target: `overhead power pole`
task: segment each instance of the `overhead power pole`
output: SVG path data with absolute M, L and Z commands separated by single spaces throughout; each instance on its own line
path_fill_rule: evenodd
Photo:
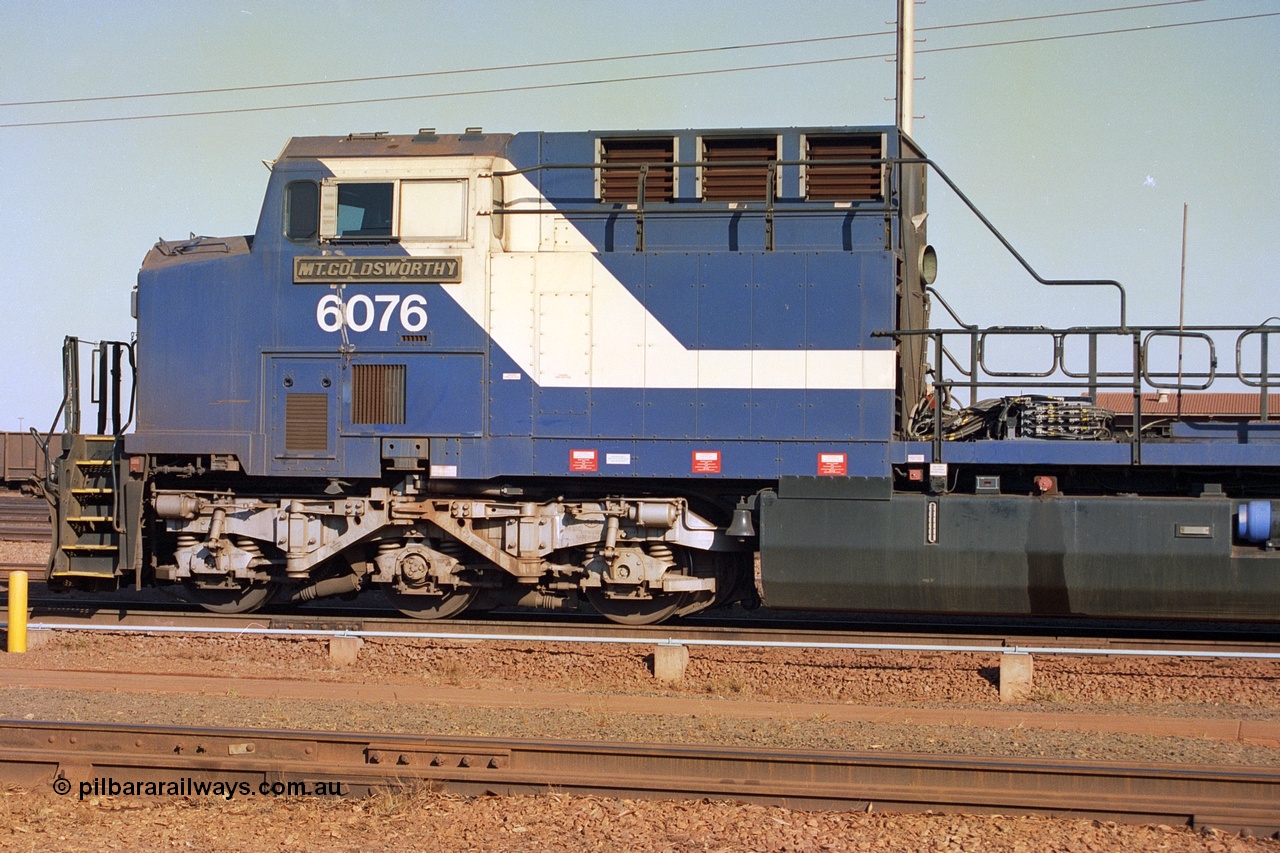
M 898 0 L 897 55 L 897 82 L 896 91 L 897 125 L 908 136 L 912 135 L 913 116 L 914 48 L 914 0 Z

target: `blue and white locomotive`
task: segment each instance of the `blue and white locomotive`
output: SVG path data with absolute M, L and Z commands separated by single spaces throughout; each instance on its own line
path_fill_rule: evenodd
M 279 591 L 297 601 L 379 585 L 399 610 L 427 619 L 508 602 L 566 608 L 584 598 L 613 621 L 642 624 L 738 601 L 795 609 L 1271 619 L 1279 612 L 1280 434 L 1268 417 L 1267 326 L 1236 328 L 1238 355 L 1261 343 L 1261 367 L 1236 373 L 1259 390 L 1256 417 L 1224 425 L 1143 418 L 1147 392 L 1207 386 L 1203 379 L 1154 371 L 1147 349 L 1175 334 L 1209 346 L 1226 330 L 1178 330 L 1116 327 L 1026 330 L 930 327 L 937 259 L 926 239 L 926 177 L 937 169 L 894 127 L 564 133 L 367 135 L 291 139 L 274 163 L 255 235 L 158 243 L 145 258 L 134 296 L 137 343 L 99 345 L 95 370 L 104 403 L 96 436 L 80 430 L 77 340 L 67 339 L 66 430 L 47 487 L 58 513 L 48 581 L 56 587 L 176 582 L 211 610 L 250 611 Z M 1022 332 L 1052 338 L 1055 369 L 1019 378 L 985 368 L 987 339 Z M 1134 365 L 1112 370 L 1098 363 L 1098 345 L 1133 339 Z M 1077 389 L 1060 397 L 1016 393 L 977 403 L 978 388 Z M 1128 427 L 1097 396 L 1117 388 L 1133 393 Z M 126 362 L 136 370 L 136 422 L 120 394 Z

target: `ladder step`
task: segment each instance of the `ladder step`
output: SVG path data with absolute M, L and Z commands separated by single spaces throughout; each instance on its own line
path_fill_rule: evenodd
M 82 570 L 62 570 L 53 572 L 53 578 L 83 577 L 86 578 L 111 578 L 115 577 L 114 570 L 97 572 Z
M 79 495 L 109 495 L 114 493 L 114 490 L 110 488 L 72 488 L 70 490 L 72 494 Z
M 113 521 L 113 516 L 75 516 L 64 519 L 70 523 L 98 523 Z
M 113 461 L 109 458 L 105 459 L 80 459 L 76 460 L 76 465 L 82 467 L 102 467 L 111 465 Z
M 83 544 L 69 544 L 60 546 L 60 550 L 67 552 L 79 551 L 88 552 L 114 552 L 118 550 L 117 545 Z

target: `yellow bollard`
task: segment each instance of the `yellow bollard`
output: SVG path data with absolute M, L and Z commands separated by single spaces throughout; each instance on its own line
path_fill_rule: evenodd
M 24 571 L 14 571 L 9 574 L 7 649 L 8 653 L 25 653 L 27 649 L 28 574 Z

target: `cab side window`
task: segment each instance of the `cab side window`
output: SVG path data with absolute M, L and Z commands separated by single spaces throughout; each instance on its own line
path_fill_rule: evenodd
M 318 237 L 320 211 L 319 204 L 319 185 L 313 181 L 294 181 L 285 186 L 284 214 L 285 235 L 289 240 L 298 241 L 314 240 Z
M 367 237 L 392 236 L 394 191 L 394 183 L 343 183 L 337 189 L 338 214 L 336 237 Z

